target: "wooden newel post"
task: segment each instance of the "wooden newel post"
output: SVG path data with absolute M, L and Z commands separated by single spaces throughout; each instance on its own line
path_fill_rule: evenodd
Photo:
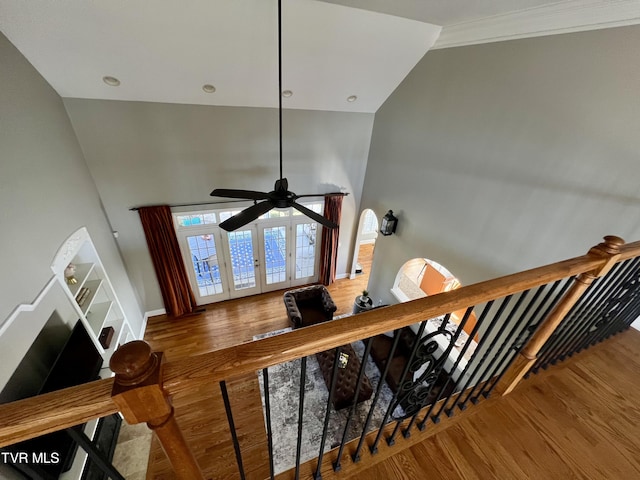
M 535 363 L 540 350 L 551 336 L 570 310 L 580 298 L 584 292 L 595 279 L 607 274 L 620 257 L 620 247 L 625 244 L 622 238 L 615 236 L 605 236 L 603 242 L 589 250 L 588 255 L 603 258 L 603 264 L 593 271 L 580 274 L 573 284 L 543 322 L 529 341 L 520 352 L 496 389 L 504 395 L 510 393 Z
M 110 361 L 110 368 L 116 374 L 112 394 L 113 400 L 118 406 L 125 419 L 131 424 L 146 422 L 150 429 L 154 430 L 178 478 L 182 480 L 205 480 L 203 475 L 175 420 L 173 407 L 162 389 L 162 368 L 163 356 L 162 352 L 153 352 L 148 343 L 139 340 L 125 344 L 114 353 Z

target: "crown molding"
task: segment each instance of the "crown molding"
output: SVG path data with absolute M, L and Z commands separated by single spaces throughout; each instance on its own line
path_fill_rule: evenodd
M 441 34 L 432 49 L 436 49 L 503 41 L 515 39 L 550 35 L 623 26 L 640 24 L 640 2 L 636 0 L 570 0 L 562 2 L 452 25 L 443 27 Z

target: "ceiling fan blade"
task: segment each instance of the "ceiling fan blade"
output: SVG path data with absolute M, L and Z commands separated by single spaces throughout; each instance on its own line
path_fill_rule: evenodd
M 296 198 L 309 197 L 314 197 L 335 196 L 344 196 L 348 195 L 348 193 L 338 192 L 332 192 L 328 193 L 308 194 L 295 195 Z
M 211 192 L 210 196 L 217 196 L 221 197 L 242 199 L 259 200 L 265 200 L 269 198 L 268 193 L 249 190 L 231 189 L 215 189 Z
M 337 228 L 338 226 L 337 224 L 329 220 L 310 209 L 299 204 L 294 202 L 292 202 L 291 206 L 299 211 L 308 217 L 328 228 Z
M 245 209 L 239 213 L 226 220 L 219 224 L 219 227 L 228 232 L 236 230 L 251 222 L 275 207 L 268 201 L 263 201 Z

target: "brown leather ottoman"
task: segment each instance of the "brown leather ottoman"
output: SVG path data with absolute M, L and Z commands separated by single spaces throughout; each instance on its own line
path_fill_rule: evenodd
M 341 369 L 338 365 L 336 384 L 333 397 L 333 406 L 337 410 L 347 407 L 353 404 L 359 371 L 361 367 L 361 363 L 350 343 L 341 347 L 341 351 L 349 356 L 346 367 Z M 335 357 L 335 348 L 327 351 L 317 353 L 316 355 L 327 389 L 330 389 L 331 383 L 331 378 Z M 358 403 L 369 399 L 372 395 L 373 389 L 369 379 L 364 375 L 362 380 L 358 397 Z

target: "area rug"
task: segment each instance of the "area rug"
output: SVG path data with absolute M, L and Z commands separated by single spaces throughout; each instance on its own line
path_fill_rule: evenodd
M 274 469 L 277 474 L 295 467 L 296 454 L 301 360 L 292 361 L 268 368 L 273 444 Z M 319 455 L 322 434 L 329 393 L 315 355 L 307 357 L 301 451 L 301 464 Z M 360 437 L 380 379 L 380 373 L 373 361 L 369 358 L 364 371 L 375 389 L 371 399 L 358 404 L 354 413 L 346 439 L 347 442 Z M 331 406 L 330 417 L 324 451 L 340 446 L 350 407 L 337 411 Z M 385 382 L 382 387 L 380 397 L 375 407 L 368 431 L 378 429 L 394 395 Z M 364 343 L 360 341 L 351 344 L 361 361 L 364 351 Z M 265 413 L 263 376 L 262 372 L 258 372 L 263 408 Z M 291 329 L 285 329 L 253 337 L 257 339 L 284 333 Z M 402 410 L 399 406 L 393 414 L 402 415 Z

